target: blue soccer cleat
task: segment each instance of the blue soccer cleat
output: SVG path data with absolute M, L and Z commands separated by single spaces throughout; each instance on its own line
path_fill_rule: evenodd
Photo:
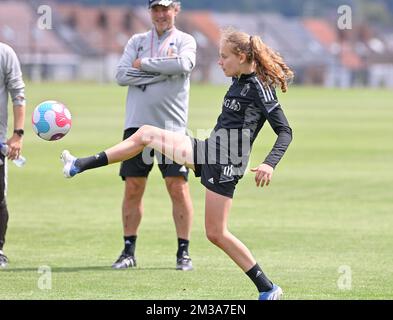
M 78 169 L 75 165 L 76 157 L 72 156 L 68 150 L 64 150 L 61 154 L 61 157 L 60 157 L 63 162 L 64 166 L 63 169 L 63 173 L 66 178 L 71 178 L 80 172 L 79 167 Z
M 274 284 L 273 283 L 273 287 L 270 291 L 264 292 L 260 292 L 258 301 L 259 300 L 280 300 L 282 297 L 283 293 L 282 289 L 278 286 Z

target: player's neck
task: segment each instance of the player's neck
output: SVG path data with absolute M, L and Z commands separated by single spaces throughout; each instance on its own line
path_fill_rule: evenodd
M 242 64 L 240 67 L 240 68 L 238 76 L 240 78 L 241 75 L 248 75 L 255 72 L 256 71 L 255 68 L 254 64 L 250 64 L 248 63 L 246 64 Z

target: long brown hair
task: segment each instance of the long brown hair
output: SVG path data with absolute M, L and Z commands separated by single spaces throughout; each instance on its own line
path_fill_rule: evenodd
M 281 56 L 271 48 L 264 43 L 259 36 L 251 36 L 246 33 L 234 30 L 235 29 L 227 29 L 222 32 L 222 36 L 221 40 L 229 44 L 234 54 L 238 55 L 241 53 L 245 53 L 247 58 L 246 57 L 248 63 L 255 63 L 256 71 L 259 78 L 265 83 L 269 85 L 280 86 L 283 92 L 287 91 L 288 84 L 294 76 L 293 72 L 286 64 Z

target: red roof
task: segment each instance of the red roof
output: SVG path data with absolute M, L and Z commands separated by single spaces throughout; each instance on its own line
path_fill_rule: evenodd
M 131 8 L 126 7 L 108 6 L 102 6 L 98 7 L 90 6 L 85 6 L 78 4 L 59 4 L 57 7 L 58 11 L 66 22 L 73 21 L 75 29 L 80 33 L 90 46 L 101 51 L 107 52 L 121 53 L 124 49 L 125 44 L 134 33 L 145 32 L 148 28 L 134 13 Z M 129 19 L 128 28 L 126 25 L 126 19 Z
M 210 12 L 206 11 L 190 11 L 186 12 L 181 13 L 183 19 L 193 26 L 195 30 L 200 32 L 204 34 L 212 43 L 219 43 L 220 37 L 220 31 L 219 27 L 212 17 Z
M 29 53 L 60 54 L 67 54 L 71 52 L 63 42 L 57 36 L 53 30 L 43 30 L 39 29 L 37 23 L 38 21 L 37 14 L 27 2 L 17 1 L 2 1 L 0 4 L 0 40 L 12 46 L 18 54 Z
M 337 34 L 334 28 L 326 21 L 318 19 L 310 19 L 312 18 L 303 20 L 304 25 L 320 42 L 322 44 L 326 47 L 330 47 L 333 43 L 337 43 L 338 39 Z
M 313 19 L 312 18 L 303 20 L 303 23 L 306 29 L 331 53 L 335 54 L 333 51 L 335 47 L 340 49 L 339 53 L 336 53 L 340 55 L 340 60 L 343 66 L 353 70 L 361 69 L 364 65 L 360 57 L 356 53 L 351 43 L 347 41 L 343 40 L 340 41 L 338 34 L 338 29 L 334 26 L 326 21 L 321 19 Z

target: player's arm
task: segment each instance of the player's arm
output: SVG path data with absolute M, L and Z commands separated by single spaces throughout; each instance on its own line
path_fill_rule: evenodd
M 142 71 L 153 72 L 157 72 L 166 75 L 175 75 L 191 73 L 191 72 L 195 66 L 196 54 L 196 44 L 195 40 L 192 36 L 188 36 L 184 38 L 184 39 L 180 48 L 178 48 L 179 51 L 177 55 L 170 56 L 166 57 L 146 58 L 142 58 L 140 62 L 140 68 Z
M 117 70 L 116 78 L 117 82 L 120 86 L 140 86 L 147 85 L 163 81 L 169 78 L 165 75 L 154 73 L 145 72 L 133 67 L 125 67 L 119 66 Z
M 266 158 L 263 163 L 267 164 L 274 168 L 279 162 L 288 148 L 292 140 L 292 130 L 284 113 L 278 101 L 277 104 L 274 108 L 268 115 L 267 119 L 275 133 L 277 134 L 277 138 L 274 145 L 272 149 Z
M 12 101 L 13 106 L 14 124 L 14 130 L 24 129 L 25 117 L 25 85 L 23 81 L 22 74 L 19 61 L 14 51 L 11 48 L 6 60 L 6 79 L 7 89 L 10 94 Z M 7 142 L 9 149 L 8 158 L 12 160 L 18 158 L 20 154 L 22 148 L 23 142 L 23 135 L 19 133 L 14 133 Z
M 137 58 L 137 49 L 136 38 L 132 37 L 127 44 L 124 51 L 117 68 L 116 78 L 117 82 L 120 86 L 142 86 L 166 80 L 168 76 L 156 72 L 155 73 L 143 71 L 133 67 L 133 63 Z
M 292 130 L 278 100 L 274 90 L 272 90 L 274 98 L 273 101 L 265 102 L 263 108 L 265 116 L 271 127 L 277 135 L 277 138 L 271 151 L 261 165 L 251 170 L 256 173 L 255 179 L 257 186 L 264 186 L 264 184 L 269 185 L 274 169 L 281 159 L 288 148 L 292 140 Z

